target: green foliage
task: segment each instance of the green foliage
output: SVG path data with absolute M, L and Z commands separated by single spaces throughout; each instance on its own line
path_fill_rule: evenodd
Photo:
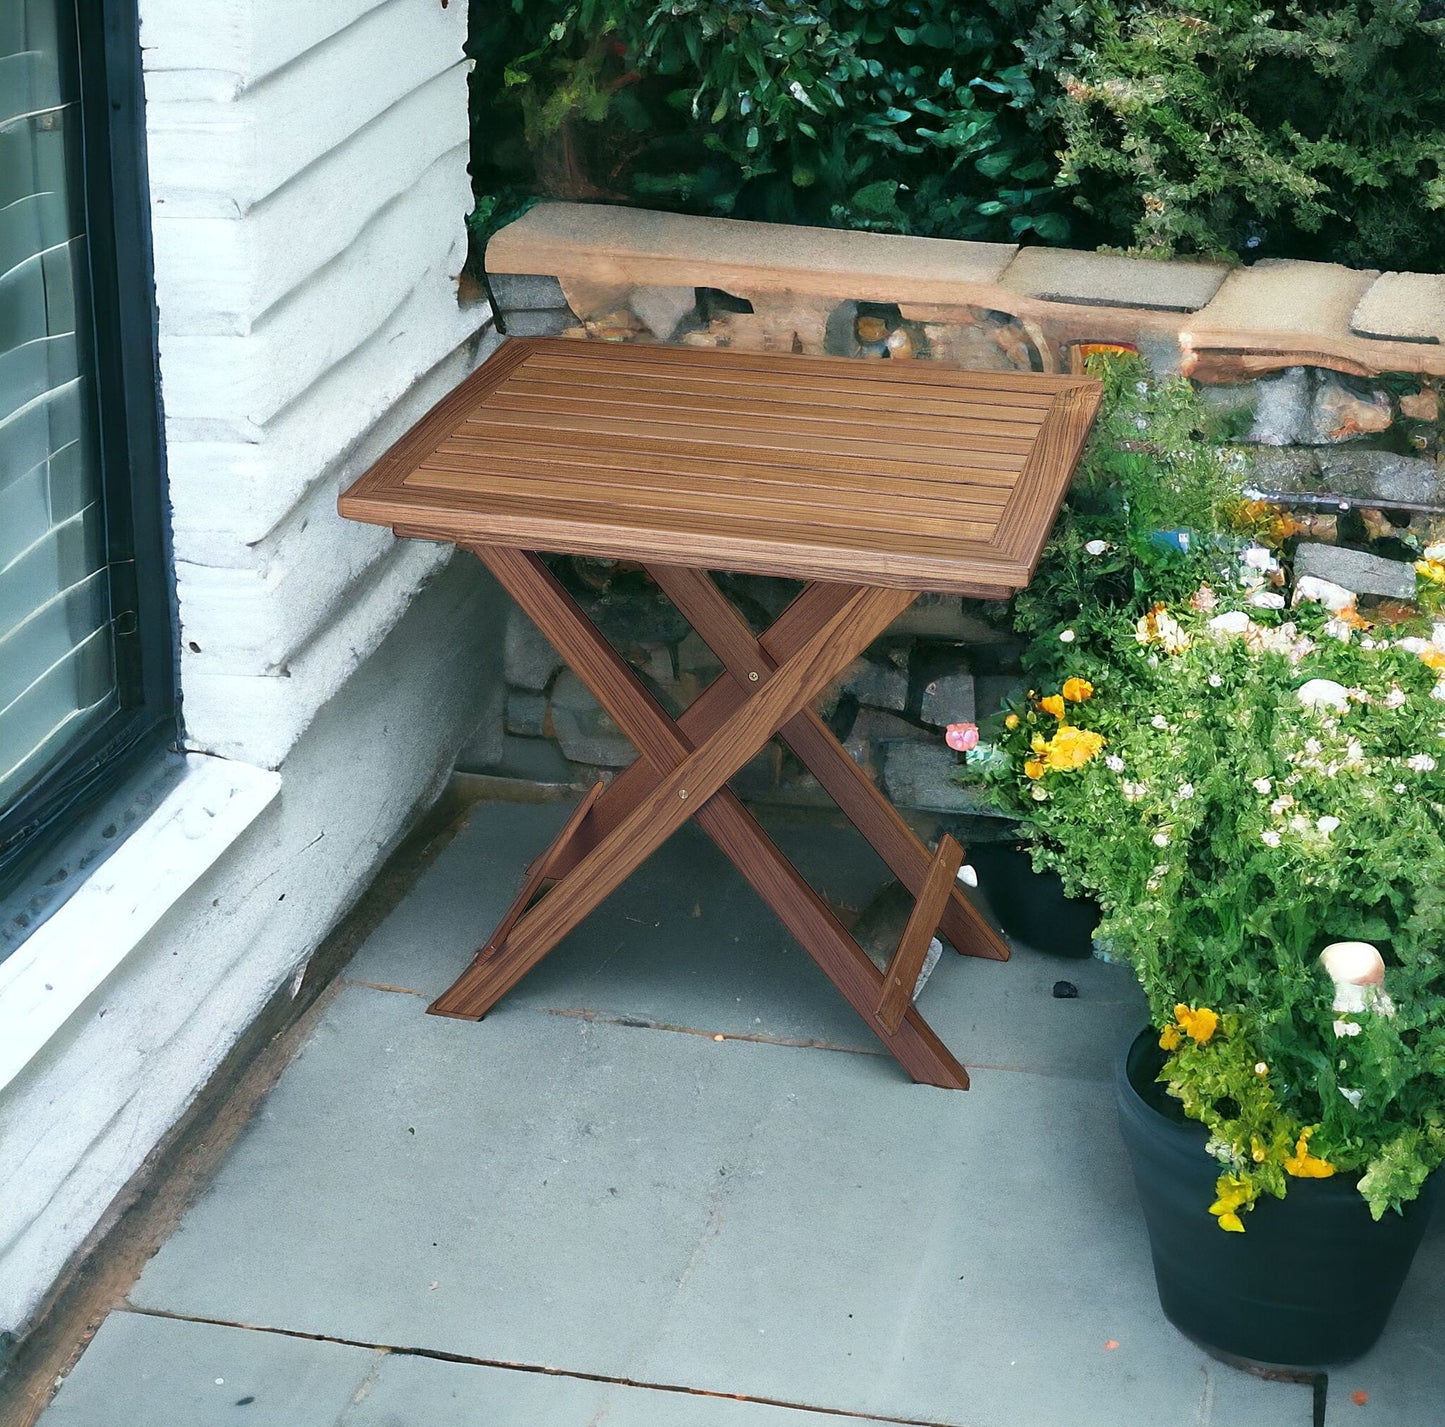
M 1126 370 L 1109 373 L 1109 406 L 1092 441 L 1079 484 L 1019 616 L 1034 637 L 1034 691 L 1002 721 L 977 769 L 1007 806 L 1026 818 L 1037 864 L 1058 869 L 1070 891 L 1095 897 L 1105 912 L 1098 938 L 1137 970 L 1170 1057 L 1162 1077 L 1189 1115 L 1205 1124 L 1222 1171 L 1215 1212 L 1230 1229 L 1260 1193 L 1283 1194 L 1292 1175 L 1355 1172 L 1375 1216 L 1415 1196 L 1426 1174 L 1445 1158 L 1445 959 L 1445 651 L 1409 626 L 1369 630 L 1307 602 L 1289 610 L 1279 590 L 1287 561 L 1251 537 L 1269 529 L 1265 515 L 1241 503 L 1230 456 L 1198 437 L 1198 410 L 1182 390 Z M 1387 1001 L 1354 1013 L 1334 1010 L 1335 987 L 1317 959 L 1328 943 L 1368 940 L 1385 954 Z M 1198 1036 L 1196 1015 L 1206 1007 L 1219 1021 Z M 1188 551 L 1157 535 L 1189 530 Z
M 1079 204 L 1130 233 L 1133 249 L 1148 254 L 1198 253 L 1217 257 L 1247 250 L 1355 264 L 1438 270 L 1445 262 L 1441 209 L 1445 204 L 1445 9 L 1416 0 L 1296 0 L 1270 5 L 1254 0 L 1179 0 L 1166 4 L 1097 0 L 1078 5 L 1056 0 L 1037 23 L 1026 47 L 1032 62 L 1058 74 L 1062 89 L 1047 101 L 1065 134 L 1059 182 L 1079 185 Z
M 567 197 L 625 196 L 693 212 L 966 238 L 1068 237 L 1065 198 L 1054 188 L 1054 164 L 1031 135 L 1027 114 L 1037 107 L 1033 79 L 1011 40 L 1021 12 L 1036 9 L 1006 0 L 964 8 L 943 0 L 651 0 L 513 0 L 512 5 L 474 5 L 471 50 L 478 60 L 473 90 L 480 164 L 475 176 L 481 192 L 520 178 L 530 161 L 547 191 Z M 520 132 L 526 153 L 501 135 Z
M 1445 8 L 1436 0 L 1198 0 L 986 0 L 974 6 L 919 0 L 474 0 L 471 17 L 474 189 L 508 206 L 514 193 L 650 204 L 689 212 L 961 238 L 1114 244 L 1149 254 L 1309 256 L 1371 267 L 1445 268 Z

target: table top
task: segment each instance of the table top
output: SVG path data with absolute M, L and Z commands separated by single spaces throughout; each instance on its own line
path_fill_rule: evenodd
M 925 361 L 880 361 L 554 339 L 510 339 L 339 498 L 340 514 L 425 538 L 1001 598 L 1028 583 L 1100 402 L 1100 384 L 1084 377 L 954 370 Z

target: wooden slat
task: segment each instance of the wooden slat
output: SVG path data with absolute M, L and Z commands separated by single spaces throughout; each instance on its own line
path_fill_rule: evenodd
M 1081 384 L 1082 378 L 1037 373 L 964 371 L 925 361 L 880 361 L 861 368 L 857 359 L 793 354 L 744 353 L 720 349 L 704 349 L 646 344 L 606 343 L 592 347 L 565 340 L 531 339 L 533 364 L 539 369 L 549 367 L 577 369 L 579 363 L 591 363 L 591 369 L 646 373 L 660 369 L 700 366 L 720 372 L 730 371 L 757 379 L 769 380 L 783 363 L 792 374 L 822 377 L 830 384 L 856 379 L 874 384 L 935 387 L 953 390 L 1015 394 L 1024 399 L 1045 393 L 1051 396 Z
M 698 420 L 684 427 L 685 435 L 670 421 L 644 420 L 637 416 L 615 417 L 589 415 L 569 408 L 539 413 L 506 411 L 484 402 L 468 418 L 468 427 L 516 434 L 513 439 L 530 439 L 535 432 L 566 431 L 590 440 L 605 434 L 620 437 L 629 442 L 664 442 L 684 452 L 710 446 L 729 451 L 744 449 L 797 452 L 826 459 L 841 457 L 941 465 L 965 453 L 972 459 L 989 452 L 1008 459 L 997 462 L 1004 469 L 1019 471 L 1036 443 L 1013 437 L 977 437 L 966 441 L 961 435 L 940 445 L 902 429 L 895 440 L 881 434 L 868 437 L 840 433 L 835 427 L 801 434 L 787 424 L 758 419 L 755 425 L 734 425 L 719 417 L 715 423 Z
M 519 410 L 597 409 L 606 414 L 629 414 L 638 410 L 675 414 L 679 420 L 691 419 L 695 412 L 714 417 L 757 417 L 801 423 L 799 429 L 807 432 L 816 423 L 863 426 L 876 431 L 881 416 L 895 420 L 901 412 L 897 404 L 875 394 L 853 396 L 828 407 L 817 400 L 815 389 L 795 394 L 777 385 L 731 392 L 705 383 L 688 383 L 675 379 L 650 381 L 645 388 L 632 384 L 611 387 L 595 381 L 573 384 L 531 379 L 524 374 L 507 379 L 487 400 L 491 407 Z M 1003 407 L 937 401 L 909 404 L 910 430 L 1007 436 L 1033 440 L 1047 408 L 1024 415 Z
M 610 468 L 734 475 L 743 479 L 784 479 L 822 488 L 897 488 L 903 496 L 939 494 L 937 486 L 950 493 L 967 486 L 992 486 L 1005 501 L 1021 475 L 1017 457 L 1004 458 L 991 453 L 956 463 L 934 464 L 826 459 L 822 456 L 710 446 L 683 454 L 676 449 L 643 449 L 624 437 L 594 436 L 583 444 L 565 433 L 510 434 L 503 436 L 474 432 L 467 420 L 435 449 L 466 453 L 474 463 L 492 465 L 511 457 L 573 465 L 604 465 Z M 983 459 L 1004 463 L 997 467 L 982 464 Z
M 601 505 L 610 510 L 632 492 L 651 509 L 696 513 L 701 517 L 712 516 L 804 522 L 823 528 L 889 530 L 911 535 L 986 540 L 997 527 L 999 508 L 935 502 L 886 506 L 878 498 L 852 494 L 829 503 L 819 500 L 817 494 L 735 481 L 703 481 L 689 490 L 663 478 L 629 474 L 614 475 L 583 469 L 574 473 L 533 471 L 501 474 L 450 468 L 436 456 L 407 479 L 408 487 L 472 492 L 478 495 L 523 495 L 540 501 L 557 500 Z
M 922 889 L 918 894 L 896 951 L 885 973 L 883 989 L 876 1007 L 877 1020 L 890 1034 L 896 1031 L 909 1005 L 931 941 L 938 926 L 963 859 L 963 852 L 959 843 L 946 833 L 940 841 Z

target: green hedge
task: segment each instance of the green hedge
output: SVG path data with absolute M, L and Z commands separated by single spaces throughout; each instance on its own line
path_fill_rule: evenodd
M 699 213 L 953 237 L 1112 246 L 1156 254 L 1267 254 L 1436 271 L 1445 266 L 1445 4 L 1415 0 L 1261 6 L 1252 0 L 1183 0 L 1176 4 L 1083 0 L 675 0 L 472 0 L 473 168 L 481 236 L 530 194 L 642 204 Z

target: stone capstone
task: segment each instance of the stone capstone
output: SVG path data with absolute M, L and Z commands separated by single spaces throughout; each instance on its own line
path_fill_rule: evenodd
M 576 318 L 569 308 L 555 309 L 521 310 L 502 313 L 502 326 L 506 335 L 512 337 L 548 337 L 559 336 L 576 325 Z
M 1337 546 L 1301 543 L 1295 552 L 1295 573 L 1297 577 L 1313 577 L 1357 594 L 1365 594 L 1400 600 L 1412 600 L 1416 587 L 1416 576 L 1412 565 L 1360 551 Z
M 1381 339 L 1435 344 L 1445 341 L 1445 275 L 1420 273 L 1388 272 L 1378 277 L 1358 303 L 1351 320 L 1351 328 L 1361 336 Z

